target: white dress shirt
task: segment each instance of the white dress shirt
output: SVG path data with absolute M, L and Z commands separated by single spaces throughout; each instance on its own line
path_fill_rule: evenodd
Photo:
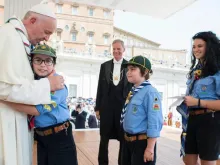
M 121 65 L 123 61 L 123 57 L 121 60 L 117 61 L 114 59 L 113 60 L 114 67 L 113 71 L 113 75 L 112 80 L 113 78 L 113 83 L 116 87 L 119 83 L 121 78 Z

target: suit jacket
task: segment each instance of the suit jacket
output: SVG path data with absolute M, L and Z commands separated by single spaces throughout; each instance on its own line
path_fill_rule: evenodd
M 117 114 L 112 114 L 115 112 L 112 110 L 108 108 L 112 105 L 108 105 L 109 100 L 110 98 L 109 94 L 110 88 L 112 84 L 112 73 L 113 73 L 112 69 L 114 64 L 113 63 L 113 59 L 102 64 L 100 70 L 98 85 L 95 111 L 99 111 L 100 113 L 100 134 L 108 134 L 108 133 L 113 126 L 114 128 L 114 120 L 118 120 L 117 123 L 117 127 L 120 127 L 120 113 L 122 109 L 122 107 L 116 108 L 117 110 Z M 126 74 L 127 72 L 127 68 L 123 68 L 123 66 L 121 66 L 123 74 L 122 72 L 123 78 L 122 76 L 123 82 L 123 91 L 121 96 L 118 96 L 123 98 L 124 102 L 132 86 L 132 84 L 128 82 Z M 122 63 L 122 65 L 128 62 L 124 59 Z M 124 103 L 125 102 L 121 103 L 124 104 Z
M 88 119 L 88 122 L 89 128 L 98 128 L 96 117 L 94 115 L 90 115 Z
M 79 114 L 79 112 L 74 110 L 71 115 L 72 116 L 76 118 L 75 121 L 75 128 L 78 129 L 85 129 L 85 124 L 86 120 L 87 112 L 83 111 Z

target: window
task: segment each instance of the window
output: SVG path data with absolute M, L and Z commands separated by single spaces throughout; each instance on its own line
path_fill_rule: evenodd
M 108 44 L 109 38 L 109 36 L 105 35 L 104 36 L 104 44 Z
M 69 97 L 77 97 L 77 85 L 71 84 L 69 86 L 69 91 L 68 94 L 69 92 Z
M 76 41 L 76 38 L 77 34 L 78 33 L 74 32 L 72 34 L 72 41 Z
M 85 28 L 83 27 L 82 26 L 80 30 L 82 31 L 80 32 L 85 32 Z
M 62 13 L 62 5 L 61 4 L 57 4 L 57 13 Z
M 108 54 L 108 50 L 104 50 L 104 55 L 107 56 Z
M 69 30 L 69 26 L 67 24 L 65 27 L 65 30 Z
M 57 40 L 61 40 L 61 32 L 59 32 L 61 31 L 57 32 Z
M 104 11 L 104 18 L 107 19 L 109 18 L 110 14 L 110 12 L 108 11 Z
M 94 9 L 93 8 L 89 8 L 88 10 L 88 14 L 89 16 L 93 16 L 94 12 Z
M 93 42 L 94 34 L 93 33 L 89 33 L 88 36 L 88 42 L 91 43 Z
M 72 15 L 77 15 L 77 8 L 79 7 L 73 6 L 72 9 Z

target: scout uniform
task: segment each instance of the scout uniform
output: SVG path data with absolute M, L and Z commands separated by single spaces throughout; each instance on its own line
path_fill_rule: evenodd
M 35 117 L 35 138 L 37 142 L 37 156 L 38 164 L 49 165 L 59 164 L 66 165 L 77 165 L 77 160 L 75 143 L 73 138 L 72 131 L 72 127 L 69 121 L 70 116 L 69 111 L 67 107 L 66 99 L 68 95 L 67 87 L 65 85 L 65 88 L 51 93 L 51 104 L 39 105 L 36 106 L 36 109 L 39 111 L 40 115 Z M 50 47 L 46 45 L 40 45 L 35 48 L 31 54 L 33 56 L 36 54 L 46 55 L 52 57 L 56 61 L 56 54 L 54 50 Z M 57 74 L 53 75 L 56 76 Z
M 182 116 L 182 121 L 186 121 L 182 123 L 183 127 L 182 139 L 181 140 L 182 146 L 181 151 L 181 155 L 190 154 L 198 154 L 202 160 L 206 160 L 213 161 L 218 159 L 220 154 L 220 121 L 219 123 L 220 117 L 220 111 L 215 111 L 201 107 L 200 105 L 191 107 L 186 107 L 185 102 L 176 108 Z M 203 100 L 220 100 L 220 71 L 211 76 L 204 77 L 200 77 L 201 73 L 201 67 L 200 63 L 199 63 L 193 73 L 194 74 L 191 79 L 188 79 L 187 84 L 187 88 L 186 95 L 190 95 L 195 98 Z
M 161 102 L 161 98 L 158 92 L 148 81 L 144 81 L 139 87 L 133 87 L 127 98 L 123 111 L 124 115 L 122 113 L 121 122 L 123 122 L 123 127 L 125 132 L 124 139 L 125 137 L 125 142 L 123 150 L 123 165 L 154 165 L 156 161 L 156 145 L 154 151 L 154 161 L 150 161 L 146 163 L 143 160 L 144 152 L 147 146 L 147 138 L 156 138 L 160 136 L 160 132 L 162 128 L 163 122 Z M 137 56 L 130 60 L 127 65 L 137 65 L 141 66 L 146 69 L 151 70 L 151 66 L 150 61 L 146 58 L 142 56 Z

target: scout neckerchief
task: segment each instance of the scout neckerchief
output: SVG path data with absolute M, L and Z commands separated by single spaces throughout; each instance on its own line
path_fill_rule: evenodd
M 122 110 L 120 122 L 122 124 L 123 123 L 126 112 L 127 106 L 130 101 L 135 94 L 139 92 L 138 91 L 145 87 L 145 86 L 150 85 L 152 85 L 147 81 L 148 80 L 144 81 L 141 85 L 136 88 L 133 86 L 126 99 L 125 105 L 124 106 Z
M 25 36 L 25 32 L 21 29 L 24 29 L 25 28 L 21 21 L 15 17 L 13 17 L 9 19 L 6 23 L 8 23 L 12 24 L 20 36 L 21 38 L 26 52 L 29 60 L 30 60 L 30 57 L 31 45 L 26 35 Z
M 25 34 L 25 32 L 21 29 L 25 28 L 20 20 L 19 20 L 15 17 L 13 17 L 9 19 L 6 23 L 8 23 L 12 24 L 20 36 L 22 40 L 27 56 L 30 62 L 30 60 L 31 56 L 30 58 L 31 45 Z M 29 129 L 32 130 L 30 129 L 34 128 L 34 116 L 32 115 L 28 115 L 28 120 L 27 118 Z
M 185 132 L 187 132 L 188 116 L 189 116 L 188 109 L 187 105 L 183 102 L 181 103 L 183 104 L 181 104 L 176 108 L 179 113 L 181 114 L 182 118 L 182 126 L 181 143 L 180 156 L 185 156 L 185 142 L 187 133 Z M 185 94 L 187 95 L 191 95 L 194 87 L 195 82 L 199 79 L 201 75 L 201 71 L 202 65 L 199 63 L 196 67 L 193 72 L 193 75 L 191 83 L 189 85 L 189 89 L 187 93 Z

